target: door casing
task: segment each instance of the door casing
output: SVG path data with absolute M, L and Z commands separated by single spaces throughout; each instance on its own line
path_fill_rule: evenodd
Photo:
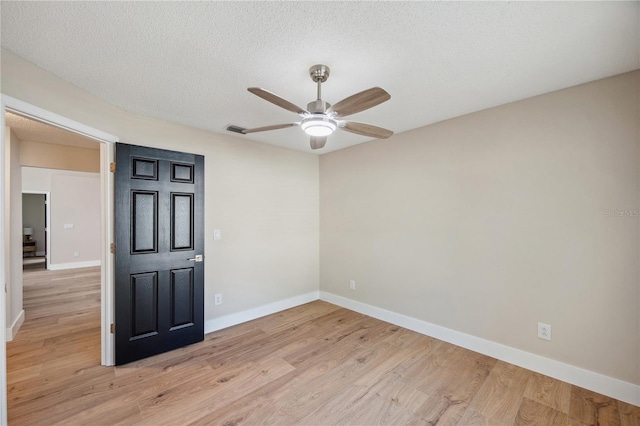
M 113 194 L 114 182 L 113 175 L 110 171 L 110 164 L 114 158 L 114 144 L 119 141 L 118 137 L 70 119 L 34 105 L 6 95 L 0 94 L 0 165 L 0 199 L 4 199 L 5 185 L 5 115 L 7 111 L 16 113 L 35 120 L 76 133 L 100 142 L 100 172 L 102 208 L 101 225 L 101 365 L 114 365 L 114 337 L 110 332 L 110 325 L 113 321 L 114 315 L 114 291 L 113 256 L 110 252 L 110 245 L 113 240 Z M 6 317 L 3 313 L 0 317 L 0 373 L 0 424 L 7 424 L 7 392 L 6 369 Z M 6 284 L 5 260 L 4 245 L 0 245 L 0 275 Z M 0 291 L 0 306 L 6 307 L 5 291 Z M 4 227 L 0 225 L 0 240 L 4 240 L 5 236 Z M 4 209 L 0 209 L 0 223 L 4 223 Z

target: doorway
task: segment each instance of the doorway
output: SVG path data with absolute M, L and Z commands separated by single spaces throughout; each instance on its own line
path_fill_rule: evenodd
M 22 369 L 40 367 L 44 376 L 50 370 L 59 370 L 63 360 L 74 359 L 73 368 L 80 366 L 84 369 L 100 366 L 100 216 L 100 143 L 47 124 L 8 111 L 4 117 L 10 140 L 9 148 L 11 185 L 6 186 L 11 201 L 9 225 L 12 237 L 21 240 L 10 243 L 9 266 L 12 278 L 9 282 L 10 303 L 7 310 L 12 326 L 11 341 L 6 345 L 8 382 L 10 401 L 16 401 L 15 386 L 12 373 Z M 38 341 L 38 336 L 43 336 L 42 345 L 46 346 L 45 342 L 59 342 L 53 350 L 42 353 L 24 346 Z M 54 212 L 51 233 L 47 228 L 47 206 Z M 17 413 L 17 405 L 8 405 L 9 420 Z M 56 246 L 56 253 L 51 252 L 51 245 Z M 79 318 L 83 319 L 78 325 L 74 322 Z M 47 194 L 52 203 L 46 204 Z M 12 250 L 21 246 L 21 252 Z M 79 373 L 72 369 L 69 374 Z
M 3 112 L 0 116 L 0 127 L 5 128 L 5 112 L 11 112 L 78 134 L 100 142 L 100 209 L 103 214 L 100 220 L 100 241 L 101 249 L 100 260 L 100 331 L 101 365 L 113 365 L 114 361 L 113 350 L 114 343 L 113 336 L 110 332 L 110 325 L 113 321 L 113 261 L 109 248 L 113 231 L 113 179 L 109 171 L 109 165 L 114 159 L 114 145 L 119 139 L 112 135 L 12 97 L 3 94 L 0 98 L 0 103 Z M 0 423 L 7 423 L 7 386 L 6 363 L 6 345 L 0 345 Z M 0 276 L 6 276 L 5 263 L 7 259 L 8 253 L 0 247 Z M 5 316 L 0 316 L 0 341 L 5 340 L 7 323 Z M 4 152 L 5 147 L 9 141 L 9 135 L 4 130 L 0 135 L 0 150 Z M 5 172 L 5 164 L 0 164 L 1 176 L 0 191 L 5 192 L 2 188 L 6 185 Z M 6 306 L 7 300 L 5 292 L 0 292 L 0 305 Z M 0 230 L 0 237 L 5 240 L 9 238 L 3 226 Z M 4 212 L 0 212 L 0 218 L 4 218 Z
M 23 252 L 23 270 L 30 270 L 49 269 L 50 247 L 50 241 L 48 233 L 48 225 L 50 222 L 49 200 L 50 196 L 48 192 L 35 192 L 23 190 L 22 201 Z
M 10 201 L 9 216 L 10 239 L 20 240 L 11 242 L 7 267 L 11 272 L 8 290 L 11 299 L 7 309 L 9 320 L 15 322 L 14 318 L 28 319 L 37 315 L 27 309 L 25 283 L 32 281 L 25 276 L 36 270 L 67 270 L 100 265 L 100 218 L 102 214 L 100 203 L 100 143 L 94 140 L 16 113 L 5 112 L 5 122 L 10 142 L 8 149 L 10 185 L 5 186 Z M 21 326 L 17 323 L 12 328 L 11 339 L 15 338 Z M 49 210 L 54 210 L 55 221 L 50 229 L 51 216 Z M 56 287 L 61 291 L 66 281 L 60 281 Z M 54 197 L 55 205 L 51 203 L 51 193 Z M 56 253 L 52 253 L 51 246 L 56 247 Z

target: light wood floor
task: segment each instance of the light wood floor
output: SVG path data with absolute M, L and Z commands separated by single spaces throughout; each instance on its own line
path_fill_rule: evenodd
M 27 318 L 16 339 L 7 345 L 9 424 L 68 425 L 126 424 L 165 425 L 323 424 L 526 425 L 640 425 L 640 408 L 523 369 L 320 301 L 308 304 L 207 335 L 204 342 L 118 368 L 100 366 L 99 270 L 94 268 L 58 272 L 25 271 L 24 300 Z

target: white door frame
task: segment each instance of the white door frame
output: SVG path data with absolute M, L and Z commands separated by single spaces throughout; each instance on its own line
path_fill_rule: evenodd
M 119 141 L 118 137 L 112 135 L 12 97 L 0 93 L 0 199 L 4 199 L 5 185 L 5 113 L 8 111 L 76 133 L 100 142 L 101 210 L 101 239 L 102 243 L 101 254 L 101 361 L 102 365 L 114 365 L 114 339 L 110 331 L 110 325 L 114 319 L 114 285 L 113 256 L 110 252 L 110 245 L 113 240 L 113 196 L 114 180 L 109 167 L 114 158 L 115 143 Z M 0 424 L 7 425 L 7 392 L 6 369 L 6 295 L 4 291 L 0 291 L 0 305 L 1 309 L 0 324 Z M 0 276 L 6 281 L 4 245 L 0 244 Z M 5 235 L 4 226 L 0 226 L 0 241 L 4 241 Z M 0 209 L 0 224 L 4 224 L 4 209 Z
M 51 196 L 49 191 L 37 191 L 23 190 L 21 194 L 30 194 L 45 195 L 45 218 L 46 224 L 45 228 L 46 242 L 45 253 L 46 251 L 45 260 L 45 269 L 49 270 L 49 266 L 51 257 L 51 248 L 50 217 L 50 204 Z

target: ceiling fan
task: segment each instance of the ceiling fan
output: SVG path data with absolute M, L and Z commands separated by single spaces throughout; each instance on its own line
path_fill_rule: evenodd
M 368 124 L 344 120 L 344 117 L 369 109 L 390 99 L 390 94 L 380 87 L 375 87 L 362 91 L 344 99 L 333 106 L 321 99 L 321 84 L 328 79 L 330 71 L 329 66 L 319 64 L 312 66 L 309 70 L 311 79 L 317 83 L 317 99 L 309 103 L 306 109 L 300 107 L 264 89 L 256 87 L 251 87 L 247 90 L 263 99 L 289 111 L 293 112 L 301 116 L 302 120 L 297 122 L 267 126 L 250 129 L 246 129 L 230 126 L 228 130 L 237 131 L 242 134 L 246 134 L 300 126 L 304 132 L 310 136 L 310 144 L 312 149 L 324 148 L 328 136 L 338 129 L 365 136 L 377 138 L 388 138 L 394 133 L 390 130 Z

